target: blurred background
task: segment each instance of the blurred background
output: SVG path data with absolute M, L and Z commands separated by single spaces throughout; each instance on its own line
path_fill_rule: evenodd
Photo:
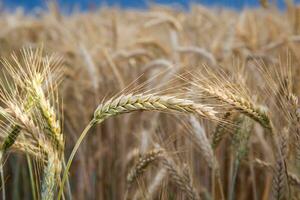
M 66 8 L 78 8 L 81 10 L 87 10 L 96 8 L 100 6 L 116 6 L 124 8 L 136 8 L 143 9 L 147 8 L 151 4 L 160 4 L 171 5 L 183 9 L 189 9 L 191 4 L 200 4 L 208 6 L 219 7 L 226 7 L 234 9 L 242 9 L 252 7 L 258 7 L 260 4 L 260 0 L 174 0 L 137 0 L 139 1 L 133 0 L 57 0 L 60 6 Z M 40 8 L 45 6 L 49 1 L 45 0 L 2 0 L 1 2 L 4 7 L 8 9 L 14 9 L 18 7 L 21 7 L 28 11 L 32 10 L 38 7 Z M 270 0 L 271 3 L 276 4 L 279 8 L 284 9 L 285 7 L 284 0 Z M 300 0 L 293 0 L 295 3 L 299 3 Z
M 100 103 L 115 95 L 145 92 L 179 97 L 217 108 L 219 120 L 200 120 L 183 115 L 169 115 L 166 110 L 160 113 L 136 112 L 108 120 L 90 130 L 78 151 L 70 168 L 70 194 L 66 191 L 66 200 L 107 200 L 132 199 L 146 199 L 183 200 L 186 192 L 191 199 L 199 194 L 203 200 L 219 199 L 223 196 L 238 200 L 300 199 L 300 158 L 300 137 L 298 96 L 300 98 L 300 0 L 90 0 L 0 0 L 0 57 L 12 61 L 16 58 L 24 59 L 18 52 L 13 58 L 9 55 L 23 48 L 43 46 L 45 55 L 55 54 L 62 58 L 63 79 L 59 87 L 58 98 L 50 96 L 48 101 L 56 105 L 58 99 L 62 102 L 56 109 L 58 118 L 62 118 L 61 123 L 66 145 L 64 155 L 68 159 L 72 149 Z M 3 156 L 5 188 L 0 186 L 0 200 L 5 191 L 8 200 L 38 200 L 48 183 L 47 174 L 52 175 L 39 159 L 30 159 L 23 155 L 29 150 L 16 147 L 16 152 Z M 171 157 L 173 169 L 159 162 L 149 168 L 137 179 L 130 174 L 139 168 L 140 157 L 148 154 L 159 146 L 165 149 Z M 15 72 L 14 65 L 7 70 L 2 69 L 5 62 L 0 62 L 0 89 L 4 87 L 7 71 Z M 280 142 L 280 154 L 269 134 L 270 124 L 274 124 L 274 132 Z M 0 117 L 0 143 L 7 134 L 7 122 Z M 0 90 L 0 106 L 11 106 L 11 100 Z M 48 130 L 44 123 L 38 124 L 41 114 L 37 115 L 33 111 L 32 124 Z M 264 125 L 254 124 L 241 116 L 238 111 L 251 117 Z M 39 144 L 32 142 L 33 150 L 37 149 L 44 154 Z M 295 177 L 294 183 L 288 184 L 288 173 Z M 36 59 L 42 62 L 49 59 L 41 55 Z M 45 78 L 46 86 L 53 78 L 49 76 Z M 56 187 L 50 189 L 49 195 L 54 194 Z M 174 105 L 173 110 L 186 110 Z M 292 135 L 287 137 L 287 126 Z M 28 144 L 34 138 L 28 137 Z M 293 147 L 292 151 L 287 151 L 288 147 Z M 216 162 L 219 169 L 214 168 Z M 56 184 L 61 185 L 58 178 Z M 270 113 L 270 120 L 266 113 Z

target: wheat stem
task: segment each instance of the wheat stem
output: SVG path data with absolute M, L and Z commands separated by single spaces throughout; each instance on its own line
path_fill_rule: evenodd
M 60 188 L 59 190 L 57 199 L 60 200 L 63 193 L 63 191 L 64 185 L 68 177 L 68 173 L 73 160 L 76 153 L 81 143 L 87 134 L 90 129 L 95 125 L 95 121 L 93 119 L 86 127 L 81 134 L 76 143 L 70 155 L 64 171 L 62 180 L 60 184 Z
M 32 192 L 33 200 L 37 200 L 37 196 L 36 192 L 35 181 L 33 173 L 33 169 L 30 158 L 28 154 L 26 154 L 27 164 L 28 164 L 28 168 L 30 179 L 31 188 Z
M 6 199 L 5 186 L 4 169 L 3 168 L 3 159 L 2 161 L 3 157 L 3 151 L 0 151 L 0 165 L 1 181 L 2 197 L 3 200 L 4 200 Z

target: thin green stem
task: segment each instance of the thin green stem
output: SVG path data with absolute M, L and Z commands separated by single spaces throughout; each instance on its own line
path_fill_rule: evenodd
M 77 141 L 71 153 L 65 168 L 63 176 L 60 187 L 57 199 L 60 200 L 63 193 L 64 185 L 68 177 L 68 173 L 73 160 L 75 155 L 83 140 L 87 134 L 90 129 L 95 125 L 95 121 L 93 120 L 92 119 L 83 131 Z M 101 122 L 96 122 L 99 123 Z
M 68 195 L 68 199 L 71 200 L 72 200 L 72 195 L 71 188 L 69 180 L 69 178 L 67 178 L 66 180 Z M 64 156 L 63 158 L 63 170 L 67 169 L 66 168 L 66 164 Z
M 231 183 L 229 195 L 228 200 L 234 200 L 235 198 L 235 189 L 237 176 L 240 162 L 239 161 L 237 158 L 234 163 L 233 173 Z
M 35 182 L 33 174 L 33 168 L 31 162 L 31 160 L 28 154 L 26 154 L 27 161 L 28 165 L 28 167 L 30 178 L 31 188 L 32 190 L 33 200 L 37 200 L 36 191 Z
M 2 160 L 3 160 L 3 151 L 1 151 L 0 154 L 0 163 L 1 167 L 0 165 L 1 176 L 2 194 L 2 199 L 4 200 L 6 199 L 5 186 L 4 172 Z

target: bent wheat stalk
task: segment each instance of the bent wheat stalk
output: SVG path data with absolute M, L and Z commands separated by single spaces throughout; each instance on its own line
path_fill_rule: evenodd
M 69 169 L 71 165 L 73 159 L 81 143 L 87 134 L 90 129 L 97 124 L 99 124 L 110 117 L 126 113 L 128 113 L 140 110 L 151 111 L 186 113 L 197 114 L 202 117 L 212 120 L 217 120 L 216 113 L 213 108 L 205 105 L 195 103 L 189 100 L 177 98 L 172 96 L 161 96 L 150 94 L 130 94 L 128 95 L 122 95 L 117 98 L 109 100 L 106 102 L 98 106 L 94 113 L 94 117 L 83 131 L 77 141 L 72 151 L 66 166 L 63 176 L 60 188 L 58 195 L 58 200 L 61 198 L 63 191 L 64 184 L 67 178 Z

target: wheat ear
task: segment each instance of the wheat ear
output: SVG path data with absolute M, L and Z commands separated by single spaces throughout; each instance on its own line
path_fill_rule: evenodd
M 36 145 L 45 151 L 48 149 L 47 144 L 44 144 L 44 140 L 42 135 L 41 134 L 39 127 L 37 127 L 29 115 L 23 112 L 21 108 L 13 103 L 9 102 L 11 103 L 8 103 L 8 107 L 7 114 L 9 115 L 8 119 L 11 120 L 17 125 L 21 127 L 21 129 L 28 133 L 30 133 L 30 135 L 34 141 L 38 144 Z M 10 143 L 8 140 L 8 145 L 12 145 Z
M 286 97 L 284 102 L 287 104 L 287 110 L 288 116 L 290 120 L 287 122 L 289 122 L 289 126 L 290 132 L 292 132 L 293 133 L 291 138 L 295 140 L 291 143 L 293 143 L 295 147 L 296 163 L 299 171 L 300 169 L 300 115 L 298 109 L 298 97 L 291 93 L 287 94 L 285 94 L 285 98 Z
M 250 122 L 252 122 L 248 117 L 244 116 L 240 116 L 237 120 L 236 125 L 237 125 L 237 129 L 233 136 L 232 140 L 235 153 L 235 158 L 232 176 L 230 190 L 228 199 L 231 200 L 235 199 L 234 195 L 235 193 L 235 189 L 236 181 L 241 160 L 246 156 L 248 149 L 248 143 L 252 129 L 252 127 L 253 123 Z
M 116 99 L 112 99 L 103 104 L 100 104 L 96 110 L 94 116 L 95 123 L 99 123 L 101 122 L 109 117 L 125 113 L 127 113 L 139 110 L 174 111 L 186 113 L 191 113 L 198 114 L 203 117 L 214 120 L 217 120 L 216 113 L 211 107 L 201 104 L 197 104 L 192 101 L 183 99 L 176 98 L 171 96 L 163 96 L 138 94 L 136 95 L 131 94 L 127 95 L 122 95 Z
M 5 192 L 4 175 L 3 166 L 2 162 L 3 156 L 9 148 L 15 144 L 18 137 L 19 136 L 22 129 L 21 126 L 13 123 L 14 124 L 10 125 L 10 129 L 8 134 L 4 139 L 1 145 L 0 150 L 0 165 L 2 185 L 2 198 L 5 199 Z M 19 150 L 20 149 L 29 154 L 34 154 L 38 152 L 40 151 L 32 151 L 31 146 L 32 145 L 28 145 L 26 146 L 21 143 L 19 143 Z M 20 146 L 21 144 L 22 146 L 21 148 Z M 36 157 L 38 157 L 37 155 Z
M 287 195 L 288 191 L 287 190 L 288 186 L 287 185 L 288 179 L 287 175 L 286 162 L 285 162 L 287 154 L 287 139 L 284 137 L 282 137 L 279 144 L 278 152 L 273 179 L 273 188 L 272 195 L 274 199 L 279 200 L 284 199 Z
M 147 190 L 147 195 L 146 199 L 153 199 L 154 196 L 158 190 L 167 174 L 167 172 L 165 168 L 161 168 L 157 173 L 156 175 L 151 182 Z
M 18 125 L 12 125 L 11 128 L 12 129 L 2 143 L 1 147 L 1 151 L 4 153 L 14 144 L 18 136 L 21 131 L 21 127 Z
M 217 99 L 230 105 L 235 109 L 248 116 L 256 121 L 261 124 L 261 126 L 267 129 L 272 131 L 272 125 L 269 117 L 265 111 L 260 107 L 255 105 L 254 103 L 249 100 L 246 99 L 241 96 L 236 95 L 233 93 L 226 90 L 223 90 L 209 86 L 201 88 L 209 94 L 216 97 Z
M 48 159 L 45 167 L 43 173 L 44 175 L 42 183 L 41 199 L 44 200 L 53 200 L 54 198 L 55 190 L 57 181 L 57 177 L 60 175 L 61 169 L 60 159 L 58 158 L 58 154 L 55 152 L 53 152 L 48 154 Z
M 164 150 L 162 149 L 154 149 L 149 151 L 139 158 L 137 162 L 134 166 L 130 171 L 127 177 L 128 188 L 129 187 L 131 187 L 132 183 L 140 176 L 141 176 L 144 171 L 146 170 L 146 168 L 160 158 L 164 152 Z
M 295 174 L 289 171 L 287 173 L 289 183 L 292 185 L 295 185 L 299 187 L 300 185 L 300 178 Z M 257 158 L 254 161 L 255 164 L 261 167 L 269 169 L 272 171 L 275 171 L 275 169 L 274 169 L 272 164 L 270 163 Z
M 224 200 L 223 188 L 221 182 L 220 172 L 219 165 L 215 156 L 213 150 L 212 146 L 207 137 L 204 129 L 199 122 L 194 116 L 191 116 L 190 121 L 194 131 L 195 141 L 200 150 L 203 155 L 205 160 L 208 164 L 209 168 L 213 171 L 212 181 L 213 187 L 213 195 L 215 195 L 216 188 L 215 183 L 217 183 L 218 189 L 220 193 L 220 198 Z
M 57 120 L 54 108 L 51 105 L 49 101 L 46 97 L 43 91 L 41 83 L 41 78 L 39 78 L 39 74 L 37 74 L 35 78 L 30 85 L 32 90 L 32 95 L 34 98 L 36 102 L 37 106 L 46 122 L 47 127 L 46 128 L 49 132 L 50 138 L 54 140 L 55 146 L 59 147 L 59 151 L 63 152 L 64 146 L 64 142 L 63 135 L 61 131 L 59 120 Z
M 4 177 L 3 160 L 2 162 L 3 157 L 3 153 L 4 155 L 8 149 L 14 144 L 21 130 L 21 127 L 18 125 L 14 125 L 11 127 L 12 129 L 2 143 L 0 151 L 0 169 L 2 188 L 2 199 L 4 200 L 6 199 Z
M 174 182 L 179 188 L 182 192 L 184 192 L 189 200 L 200 200 L 200 198 L 197 192 L 196 193 L 197 190 L 193 187 L 191 183 L 190 178 L 187 178 L 184 173 L 180 171 L 176 165 L 173 160 L 166 156 L 162 159 L 162 161 L 161 162 L 168 172 L 169 175 Z
M 8 112 L 12 117 L 15 123 L 32 136 L 35 141 L 38 148 L 42 148 L 38 151 L 43 153 L 48 157 L 47 164 L 44 169 L 44 178 L 42 188 L 42 200 L 48 200 L 53 199 L 54 192 L 55 186 L 56 181 L 55 180 L 57 176 L 61 173 L 61 169 L 58 158 L 53 161 L 55 155 L 57 156 L 59 152 L 55 149 L 54 151 L 51 150 L 52 144 L 47 142 L 41 133 L 39 127 L 37 127 L 29 115 L 22 111 L 20 107 L 12 103 L 8 103 L 9 107 L 10 108 Z M 31 149 L 25 149 L 27 153 Z
M 169 96 L 163 96 L 138 94 L 134 95 L 130 94 L 128 95 L 122 95 L 116 99 L 112 99 L 98 106 L 94 113 L 94 117 L 86 127 L 81 134 L 74 147 L 72 151 L 66 166 L 59 192 L 58 199 L 60 200 L 63 191 L 63 187 L 68 175 L 68 171 L 70 167 L 75 154 L 79 147 L 82 141 L 85 137 L 89 130 L 95 125 L 101 123 L 106 119 L 110 117 L 125 113 L 128 113 L 140 110 L 153 111 L 162 111 L 169 112 L 186 113 L 197 114 L 202 117 L 207 118 L 213 120 L 219 120 L 216 116 L 216 111 L 212 108 L 208 106 L 200 104 L 197 104 L 190 100 L 182 99 L 177 98 Z
M 190 118 L 190 122 L 193 129 L 193 133 L 192 131 L 193 136 L 195 136 L 195 141 L 197 145 L 200 149 L 202 154 L 203 154 L 205 160 L 210 168 L 213 168 L 215 164 L 215 159 L 214 155 L 213 150 L 207 137 L 204 129 L 199 122 L 194 116 L 191 116 Z
M 4 153 L 15 143 L 22 129 L 22 128 L 20 125 L 13 123 L 10 125 L 10 129 L 8 134 L 4 139 L 1 146 L 1 150 Z M 27 97 L 27 102 L 26 100 L 24 107 L 23 104 L 21 102 L 15 101 L 14 102 L 16 103 L 10 102 L 9 104 L 11 108 L 12 109 L 18 107 L 19 107 L 18 112 L 19 113 L 21 113 L 21 110 L 25 113 L 22 115 L 27 115 L 31 108 L 33 104 L 32 100 L 29 95 L 29 97 Z M 3 94 L 2 94 L 3 96 L 7 95 L 8 97 L 13 98 L 11 94 L 10 95 L 8 90 L 2 90 Z M 3 99 L 5 103 L 5 98 L 3 98 Z M 19 114 L 21 115 L 23 114 Z
M 227 129 L 228 127 L 224 124 L 221 122 L 228 120 L 228 119 L 231 115 L 231 112 L 226 112 L 218 124 L 213 134 L 212 141 L 212 148 L 215 150 L 218 146 L 227 132 L 228 132 Z

